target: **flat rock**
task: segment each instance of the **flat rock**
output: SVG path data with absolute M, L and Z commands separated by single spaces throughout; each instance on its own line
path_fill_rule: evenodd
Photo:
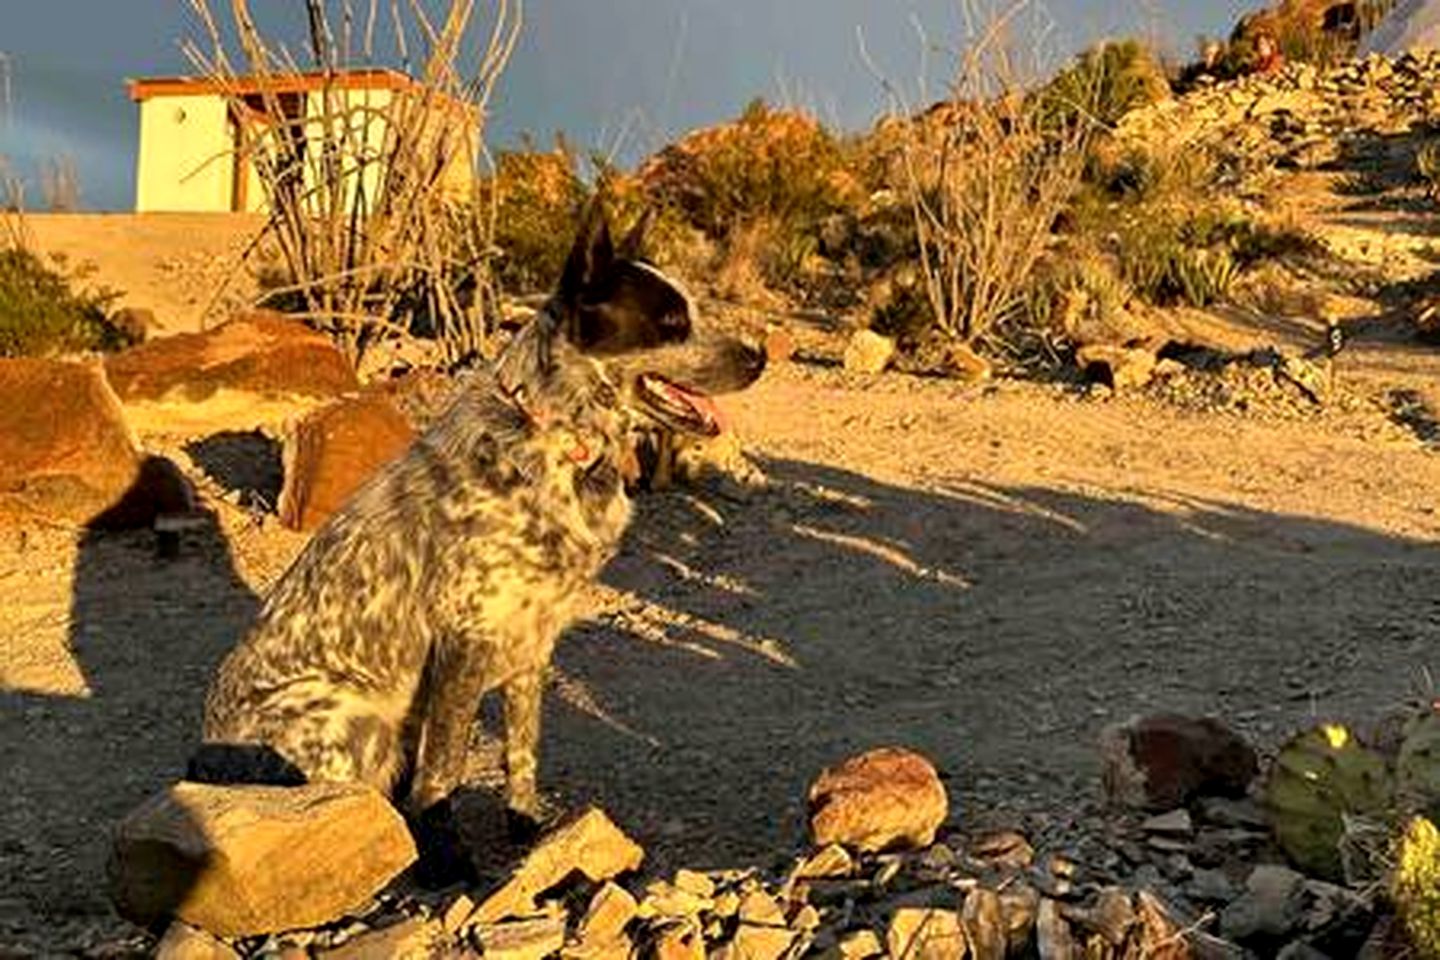
M 114 528 L 149 527 L 160 514 L 188 510 L 194 503 L 189 486 L 169 460 L 143 456 L 122 408 L 98 365 L 26 358 L 0 360 L 0 520 L 22 524 L 35 521 Z
M 861 754 L 823 772 L 809 789 L 811 834 L 817 846 L 838 843 L 865 852 L 899 846 L 922 847 L 929 845 L 948 816 L 948 797 L 933 765 L 922 755 L 902 748 L 884 747 Z
M 136 427 L 169 428 L 170 433 L 202 426 L 210 431 L 255 429 L 275 424 L 294 414 L 295 404 L 322 402 L 359 390 L 360 385 L 350 365 L 326 336 L 271 310 L 242 313 L 209 331 L 158 338 L 107 357 L 104 365 L 108 379 Z
M 1217 718 L 1195 718 L 1174 714 L 1154 714 L 1106 728 L 1101 734 L 1102 784 L 1109 801 L 1133 809 L 1171 810 L 1203 795 L 1243 796 L 1258 771 L 1258 758 L 1252 746 Z
M 279 516 L 288 528 L 303 531 L 314 530 L 380 467 L 403 454 L 415 436 L 409 422 L 386 396 L 373 392 L 352 398 L 345 398 L 309 414 L 295 427 L 284 447 L 284 484 L 279 500 Z
M 1258 940 L 1277 948 L 1300 927 L 1304 918 L 1305 878 L 1293 870 L 1275 865 L 1260 865 L 1253 870 L 1247 879 L 1244 892 L 1220 914 L 1220 931 L 1225 937 L 1243 944 Z
M 478 907 L 473 917 L 476 922 L 491 923 L 512 916 L 520 916 L 536 912 L 534 898 L 577 872 L 593 882 L 599 883 L 637 868 L 643 859 L 644 851 L 618 828 L 602 810 L 592 807 L 574 817 L 544 837 L 524 859 L 506 884 Z
M 144 927 L 171 916 L 222 937 L 247 936 L 323 925 L 366 903 L 379 889 L 415 861 L 416 849 L 403 819 L 377 791 L 358 784 L 315 784 L 298 787 L 222 786 L 182 782 L 163 790 L 129 814 L 114 830 L 109 868 L 111 897 L 120 915 Z
M 741 923 L 730 940 L 722 944 L 710 954 L 713 960 L 778 960 L 785 955 L 795 941 L 797 934 L 787 928 Z

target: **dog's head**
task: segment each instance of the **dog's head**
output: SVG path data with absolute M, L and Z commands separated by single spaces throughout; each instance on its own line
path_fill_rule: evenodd
M 564 340 L 585 355 L 601 362 L 622 395 L 621 401 L 637 414 L 675 431 L 708 436 L 719 433 L 724 425 L 712 396 L 744 389 L 756 380 L 765 368 L 765 354 L 735 338 L 701 329 L 692 300 L 680 284 L 640 256 L 649 216 L 648 211 L 617 248 L 613 245 L 607 219 L 598 200 L 589 205 L 557 289 L 546 309 Z

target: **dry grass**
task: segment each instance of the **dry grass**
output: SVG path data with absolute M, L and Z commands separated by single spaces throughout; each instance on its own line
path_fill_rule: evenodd
M 309 95 L 303 119 L 251 128 L 239 158 L 253 165 L 263 189 L 269 217 L 264 241 L 276 249 L 292 284 L 269 293 L 298 299 L 300 315 L 332 335 L 357 367 L 368 349 L 383 338 L 410 336 L 417 329 L 435 335 L 449 364 L 489 352 L 489 319 L 497 313 L 489 263 L 495 211 L 479 202 L 476 173 L 483 156 L 483 125 L 491 92 L 515 45 L 520 27 L 519 3 L 496 0 L 492 26 L 476 53 L 468 47 L 475 33 L 475 0 L 450 0 L 434 18 L 418 0 L 392 0 L 383 18 L 377 0 L 343 0 L 337 5 L 308 0 L 310 69 L 322 75 L 321 89 Z M 218 22 L 207 0 L 189 0 L 203 27 L 207 46 L 189 43 L 185 52 L 200 71 L 227 92 L 233 117 L 248 118 L 253 111 L 240 90 L 240 77 L 254 78 L 265 117 L 290 117 L 280 93 L 284 78 L 303 70 L 290 54 L 261 34 L 245 0 L 232 0 L 228 21 Z M 374 65 L 376 28 L 392 33 L 395 58 L 415 80 L 406 92 L 386 100 L 348 97 L 337 78 L 346 70 Z M 238 68 L 221 38 L 229 33 L 239 38 Z M 455 169 L 463 171 L 463 189 L 455 191 Z M 473 55 L 474 67 L 467 73 L 461 67 Z

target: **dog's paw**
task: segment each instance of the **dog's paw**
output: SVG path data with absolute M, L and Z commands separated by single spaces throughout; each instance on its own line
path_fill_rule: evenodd
M 451 803 L 448 799 L 437 802 L 411 819 L 411 831 L 419 854 L 415 877 L 417 884 L 426 889 L 437 889 L 460 883 L 471 885 L 477 883 L 479 878 L 460 833 Z

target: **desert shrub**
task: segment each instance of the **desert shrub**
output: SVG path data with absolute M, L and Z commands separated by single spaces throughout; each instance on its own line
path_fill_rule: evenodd
M 1047 119 L 1043 100 L 1028 96 L 1007 52 L 982 46 L 963 52 L 949 99 L 920 115 L 892 115 L 883 128 L 896 145 L 892 187 L 910 208 L 922 282 L 934 327 L 945 336 L 968 342 L 987 339 L 1011 318 L 1025 311 L 1037 266 L 1053 239 L 1053 227 L 1080 185 L 1093 126 L 1088 120 L 1059 126 Z
M 418 325 L 434 332 L 448 363 L 488 352 L 490 321 L 497 312 L 490 273 L 495 207 L 480 202 L 476 175 L 483 152 L 483 127 L 489 96 L 519 36 L 518 5 L 499 0 L 488 37 L 474 46 L 475 0 L 393 5 L 388 20 L 397 60 L 416 66 L 415 82 L 383 103 L 352 100 L 335 78 L 348 69 L 375 65 L 387 59 L 373 49 L 378 6 L 309 3 L 308 67 L 324 79 L 319 90 L 307 94 L 305 119 L 247 126 L 242 156 L 255 167 L 269 215 L 264 238 L 277 249 L 291 285 L 269 293 L 272 298 L 299 297 L 307 323 L 332 334 L 355 366 L 377 340 L 406 336 Z M 253 116 L 257 96 L 265 118 L 294 117 L 282 95 L 283 81 L 302 69 L 285 47 L 266 38 L 256 25 L 246 0 L 232 0 L 224 27 L 211 12 L 209 0 L 189 0 L 203 33 L 200 41 L 187 44 L 186 53 L 199 72 L 225 91 L 233 116 Z M 227 41 L 239 42 L 241 68 L 232 64 Z M 258 94 L 242 95 L 241 74 L 250 76 Z
M 1280 0 L 1271 7 L 1242 17 L 1224 46 L 1214 72 L 1224 79 L 1252 72 L 1259 64 L 1258 44 L 1261 37 L 1269 37 L 1286 60 L 1312 63 L 1324 66 L 1334 65 L 1353 57 L 1359 43 L 1395 5 L 1395 0 L 1358 0 L 1354 3 L 1330 3 L 1313 0 Z
M 511 292 L 532 293 L 547 290 L 559 276 L 572 238 L 576 214 L 584 203 L 589 191 L 579 174 L 576 156 L 561 144 L 551 151 L 522 150 L 501 152 L 496 159 L 495 170 L 481 188 L 485 201 L 494 203 L 496 211 L 494 242 L 500 253 L 496 265 L 496 275 L 503 288 Z
M 797 291 L 803 286 L 808 263 L 819 250 L 821 224 L 831 215 L 855 208 L 864 192 L 850 165 L 845 144 L 812 117 L 799 112 L 776 110 L 757 99 L 734 122 L 694 133 L 665 148 L 642 166 L 639 177 L 648 198 L 663 208 L 674 212 L 718 246 L 718 257 L 726 270 L 737 269 L 736 261 L 760 253 L 759 261 L 741 265 L 772 287 Z
M 107 308 L 117 295 L 107 291 L 91 292 L 83 287 L 88 274 L 85 269 L 67 270 L 63 258 L 49 265 L 31 249 L 16 243 L 0 243 L 0 357 L 47 355 L 72 351 L 118 349 L 128 342 L 107 320 Z
M 744 222 L 766 218 L 786 226 L 812 225 L 826 215 L 845 206 L 852 187 L 839 142 L 813 117 L 797 112 L 774 110 L 758 98 L 732 123 L 697 132 L 668 147 L 646 163 L 642 175 L 648 189 L 657 199 L 675 204 L 691 222 L 713 238 L 722 239 Z
M 1164 68 L 1148 47 L 1137 39 L 1104 42 L 1085 51 L 1036 93 L 1037 106 L 1046 123 L 1071 127 L 1082 120 L 1112 127 L 1129 111 L 1169 98 L 1171 90 Z

